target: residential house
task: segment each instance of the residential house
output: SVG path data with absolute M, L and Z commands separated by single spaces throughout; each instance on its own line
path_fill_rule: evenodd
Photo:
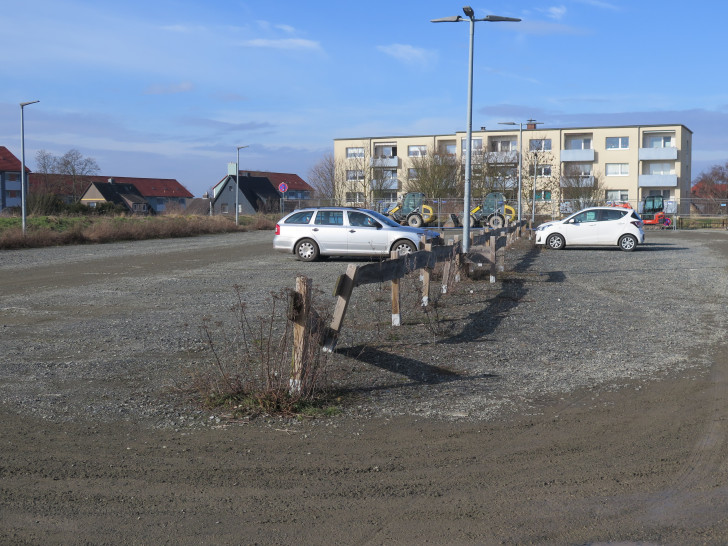
M 77 201 L 81 195 L 85 194 L 90 183 L 106 183 L 111 177 L 117 184 L 132 184 L 145 199 L 152 211 L 159 213 L 171 210 L 186 210 L 187 202 L 194 197 L 188 190 L 175 179 L 127 177 L 90 176 L 74 177 L 66 175 L 60 175 L 40 173 L 32 173 L 29 178 L 30 191 L 42 193 L 52 193 L 68 203 Z
M 21 161 L 17 158 L 4 146 L 0 146 L 0 210 L 10 207 L 22 207 L 21 182 Z M 26 173 L 30 171 L 26 166 Z
M 284 210 L 282 201 L 293 200 L 310 199 L 313 195 L 313 188 L 296 174 L 258 171 L 240 171 L 238 175 L 239 179 L 239 188 L 237 197 L 238 209 L 238 214 L 254 214 L 258 212 L 280 211 Z M 237 179 L 235 174 L 229 174 L 213 187 L 213 214 L 235 214 L 236 195 L 235 190 Z
M 134 184 L 126 183 L 117 183 L 113 178 L 105 182 L 92 182 L 81 197 L 80 202 L 92 208 L 94 208 L 102 203 L 112 203 L 123 206 L 131 213 L 146 215 L 153 211 L 148 202 L 141 194 Z

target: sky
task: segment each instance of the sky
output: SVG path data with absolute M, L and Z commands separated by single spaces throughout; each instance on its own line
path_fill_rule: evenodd
M 235 162 L 240 145 L 240 169 L 295 173 L 306 179 L 312 167 L 332 150 L 335 138 L 445 134 L 466 130 L 469 23 L 430 23 L 431 19 L 463 14 L 464 0 L 369 0 L 363 3 L 338 0 L 93 0 L 4 0 L 0 16 L 3 83 L 0 87 L 0 143 L 21 158 L 20 102 L 41 101 L 24 108 L 26 164 L 34 170 L 39 149 L 60 156 L 72 148 L 97 161 L 102 176 L 175 178 L 199 197 L 226 175 L 228 162 Z M 470 1 L 477 18 L 493 15 L 521 18 L 521 22 L 476 22 L 475 30 L 473 93 L 473 127 L 502 128 L 497 122 L 536 120 L 545 128 L 615 125 L 683 124 L 693 131 L 693 179 L 712 166 L 728 162 L 728 72 L 725 57 L 725 22 L 728 18 L 728 3 L 640 0 Z

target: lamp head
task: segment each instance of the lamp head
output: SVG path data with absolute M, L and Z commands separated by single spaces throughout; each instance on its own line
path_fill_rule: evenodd
M 474 12 L 471 6 L 466 6 L 464 8 L 463 6 L 463 11 L 467 17 L 472 18 L 474 17 Z

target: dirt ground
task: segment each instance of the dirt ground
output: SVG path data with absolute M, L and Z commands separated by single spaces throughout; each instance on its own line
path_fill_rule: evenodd
M 274 420 L 211 427 L 161 428 L 132 420 L 83 418 L 60 420 L 37 417 L 6 402 L 0 405 L 0 542 L 10 544 L 539 544 L 728 544 L 728 351 L 722 342 L 703 347 L 709 367 L 653 382 L 638 381 L 618 389 L 583 389 L 530 402 L 529 409 L 497 420 L 452 421 L 407 415 L 360 418 L 348 416 L 295 424 Z M 84 281 L 71 265 L 47 269 L 45 280 L 55 278 L 59 288 Z M 2 285 L 3 290 L 25 290 L 34 283 L 31 273 Z M 715 248 L 727 260 L 725 244 Z M 116 275 L 115 266 L 109 262 L 107 275 Z M 146 267 L 160 267 L 159 258 Z

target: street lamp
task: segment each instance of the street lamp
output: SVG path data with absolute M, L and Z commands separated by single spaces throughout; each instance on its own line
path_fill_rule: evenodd
M 469 5 L 462 8 L 466 18 L 459 15 L 430 20 L 434 23 L 470 21 L 469 58 L 468 95 L 467 118 L 467 141 L 466 167 L 464 186 L 463 240 L 463 251 L 468 253 L 470 245 L 470 205 L 472 158 L 472 101 L 473 77 L 474 23 L 480 21 L 491 22 L 518 22 L 522 19 L 490 15 L 480 19 L 476 18 L 473 10 Z
M 519 155 L 518 178 L 518 221 L 522 221 L 522 163 L 523 141 L 523 122 L 499 122 L 499 124 L 512 126 L 519 125 Z M 528 129 L 534 129 L 537 125 L 542 123 L 538 122 L 530 118 L 526 123 Z
M 235 212 L 235 222 L 237 227 L 239 221 L 239 195 L 240 191 L 239 180 L 239 154 L 241 149 L 249 147 L 247 144 L 243 146 L 237 146 L 236 177 L 236 189 Z
M 27 211 L 26 204 L 27 197 L 25 163 L 24 140 L 24 107 L 41 101 L 36 100 L 34 101 L 24 102 L 20 103 L 21 115 L 21 198 L 22 232 L 24 236 L 26 233 L 26 215 Z

